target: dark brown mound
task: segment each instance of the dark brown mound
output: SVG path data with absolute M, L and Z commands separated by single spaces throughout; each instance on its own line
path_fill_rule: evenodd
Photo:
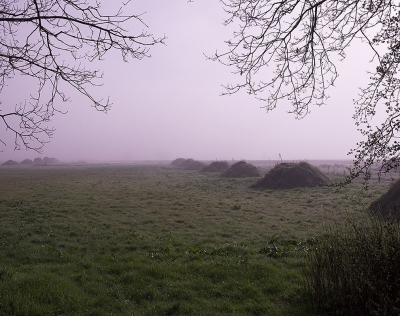
M 32 160 L 30 159 L 26 159 L 24 160 L 19 164 L 32 164 Z
M 323 186 L 329 184 L 329 179 L 320 170 L 306 162 L 301 162 L 299 163 L 281 163 L 277 165 L 266 174 L 264 178 L 255 184 L 252 188 L 284 189 L 287 189 L 299 187 L 308 187 Z
M 172 161 L 171 165 L 174 166 L 180 167 L 186 160 L 187 159 L 182 158 L 178 158 L 176 159 L 173 161 Z
M 221 177 L 234 178 L 259 177 L 261 177 L 261 175 L 257 168 L 254 166 L 245 162 L 246 161 L 239 161 L 231 166 L 231 167 L 221 174 Z
M 11 160 L 9 160 L 7 161 L 1 165 L 18 165 L 18 162 Z
M 202 169 L 201 168 L 201 172 L 222 172 L 226 171 L 229 167 L 229 163 L 226 161 L 216 161 L 207 166 Z
M 379 213 L 385 217 L 392 216 L 396 218 L 400 218 L 400 178 L 389 188 L 389 190 L 378 199 L 371 203 L 369 207 L 371 211 Z
M 198 161 L 191 159 L 187 159 L 179 166 L 187 170 L 200 170 L 205 167 L 205 164 L 199 161 Z

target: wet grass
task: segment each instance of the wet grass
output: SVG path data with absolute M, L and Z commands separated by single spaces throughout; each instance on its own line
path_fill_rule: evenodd
M 307 257 L 309 267 L 307 281 L 315 310 L 322 315 L 384 315 L 389 316 L 400 315 L 400 222 L 394 218 L 384 218 L 376 213 L 372 213 L 363 220 L 355 222 L 351 220 L 344 225 L 333 225 L 321 236 L 316 241 L 316 245 Z
M 349 218 L 362 218 L 365 214 L 365 207 L 387 189 L 388 183 L 372 183 L 369 192 L 363 191 L 362 184 L 355 183 L 339 192 L 330 187 L 286 190 L 254 190 L 249 188 L 257 179 L 223 179 L 214 174 L 206 174 L 159 165 L 148 166 L 130 165 L 89 165 L 85 166 L 27 167 L 0 167 L 0 315 L 15 315 L 311 315 L 312 305 L 304 286 L 304 270 L 306 266 L 306 254 L 327 223 L 339 223 Z

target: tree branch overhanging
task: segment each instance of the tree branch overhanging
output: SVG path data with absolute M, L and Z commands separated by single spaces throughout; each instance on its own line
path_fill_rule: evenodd
M 396 139 L 400 128 L 399 105 L 400 82 L 397 74 L 400 58 L 400 28 L 399 1 L 383 0 L 282 0 L 221 0 L 228 16 L 224 25 L 233 24 L 237 27 L 231 39 L 226 42 L 227 50 L 221 53 L 216 52 L 210 59 L 234 68 L 241 79 L 239 83 L 226 85 L 223 94 L 230 94 L 244 90 L 264 102 L 263 108 L 271 112 L 282 100 L 288 100 L 292 105 L 291 113 L 295 114 L 298 119 L 307 115 L 311 105 L 323 105 L 328 98 L 327 90 L 333 86 L 339 74 L 334 61 L 346 58 L 346 51 L 353 41 L 358 40 L 365 42 L 370 49 L 373 62 L 377 63 L 376 72 L 371 74 L 371 83 L 366 87 L 361 89 L 359 99 L 355 101 L 355 122 L 365 140 L 359 143 L 350 153 L 355 155 L 354 164 L 346 183 L 361 175 L 368 180 L 371 175 L 371 168 L 378 163 L 381 167 L 379 176 L 399 166 L 400 158 L 400 146 Z M 372 128 L 370 124 L 378 109 L 384 107 L 388 118 L 378 127 Z M 386 52 L 380 53 L 379 45 L 386 45 Z
M 32 77 L 38 82 L 38 93 L 9 113 L 4 113 L 0 105 L 0 120 L 7 131 L 15 134 L 14 149 L 25 148 L 40 151 L 46 142 L 45 138 L 51 138 L 55 129 L 47 126 L 53 115 L 60 112 L 56 107 L 56 102 L 66 102 L 70 99 L 63 92 L 62 87 L 69 86 L 74 88 L 87 98 L 97 110 L 106 112 L 111 106 L 109 99 L 98 99 L 89 92 L 89 87 L 101 85 L 98 81 L 104 75 L 98 70 L 92 70 L 82 65 L 84 61 L 102 60 L 108 51 L 119 51 L 123 60 L 127 61 L 131 58 L 140 60 L 146 57 L 150 57 L 149 50 L 151 46 L 164 43 L 165 37 L 155 37 L 146 31 L 147 26 L 142 19 L 142 15 L 124 15 L 122 6 L 114 15 L 103 15 L 100 3 L 87 0 L 0 0 L 0 92 L 2 92 L 8 80 L 20 75 Z M 125 29 L 128 23 L 135 23 L 140 32 L 133 35 Z M 6 146 L 5 142 L 0 136 L 0 142 Z

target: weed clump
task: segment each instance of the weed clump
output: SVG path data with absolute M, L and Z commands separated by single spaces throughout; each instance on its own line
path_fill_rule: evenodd
M 254 166 L 245 162 L 246 161 L 240 161 L 234 164 L 224 172 L 221 175 L 221 177 L 232 178 L 237 178 L 256 177 L 261 177 L 261 175 L 258 169 Z
M 216 161 L 214 162 L 200 170 L 202 172 L 222 172 L 226 171 L 229 167 L 229 163 L 226 161 Z
M 391 186 L 389 190 L 378 199 L 372 202 L 369 207 L 370 211 L 377 212 L 383 216 L 386 217 L 390 216 L 399 219 L 400 217 L 400 179 Z
M 370 215 L 369 219 L 359 222 L 351 221 L 345 228 L 331 227 L 325 236 L 319 238 L 316 246 L 313 251 L 309 252 L 307 283 L 312 302 L 317 314 L 332 315 L 399 315 L 400 311 L 400 223 L 394 219 L 386 220 L 382 217 Z
M 266 174 L 264 178 L 257 182 L 252 188 L 284 189 L 289 189 L 299 187 L 310 187 L 323 186 L 328 184 L 329 180 L 327 176 L 323 174 L 320 170 L 306 162 L 302 162 L 298 163 L 281 163 L 277 165 Z

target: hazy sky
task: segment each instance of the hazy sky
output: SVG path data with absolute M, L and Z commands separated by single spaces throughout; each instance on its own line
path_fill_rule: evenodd
M 68 111 L 66 115 L 56 115 L 51 124 L 57 129 L 50 143 L 45 146 L 42 156 L 55 157 L 61 161 L 80 160 L 162 160 L 180 157 L 209 160 L 222 159 L 279 159 L 279 153 L 284 160 L 317 159 L 349 159 L 348 152 L 361 139 L 352 119 L 354 110 L 352 99 L 357 98 L 357 87 L 367 82 L 366 67 L 371 67 L 368 62 L 369 55 L 363 56 L 359 47 L 354 46 L 343 63 L 338 65 L 340 75 L 335 88 L 328 91 L 331 97 L 323 107 L 311 108 L 311 114 L 301 120 L 296 120 L 294 116 L 286 113 L 290 108 L 289 102 L 281 102 L 276 110 L 268 113 L 260 107 L 264 104 L 243 92 L 232 96 L 219 96 L 223 89 L 220 84 L 234 83 L 241 79 L 231 75 L 234 70 L 217 63 L 206 60 L 203 54 L 212 55 L 216 49 L 223 51 L 225 47 L 223 41 L 230 38 L 233 29 L 222 26 L 225 14 L 220 3 L 214 0 L 205 0 L 188 3 L 184 0 L 151 0 L 133 1 L 127 9 L 133 13 L 147 12 L 143 17 L 151 32 L 157 36 L 167 35 L 166 46 L 153 47 L 151 51 L 152 57 L 141 61 L 134 60 L 124 63 L 118 55 L 113 53 L 106 55 L 106 60 L 93 65 L 93 69 L 100 67 L 104 72 L 104 86 L 93 91 L 96 96 L 109 96 L 114 105 L 107 115 L 90 108 L 90 102 L 74 91 L 69 92 L 73 102 L 61 105 L 61 109 Z M 3 93 L 2 100 L 14 104 L 21 101 L 21 97 L 36 87 L 23 79 L 15 79 Z M 0 161 L 14 159 L 18 161 L 39 156 L 33 151 L 13 151 L 12 136 L 0 125 L 1 137 L 9 142 L 0 154 Z M 267 74 L 274 68 L 262 70 Z M 140 31 L 132 28 L 132 34 Z

